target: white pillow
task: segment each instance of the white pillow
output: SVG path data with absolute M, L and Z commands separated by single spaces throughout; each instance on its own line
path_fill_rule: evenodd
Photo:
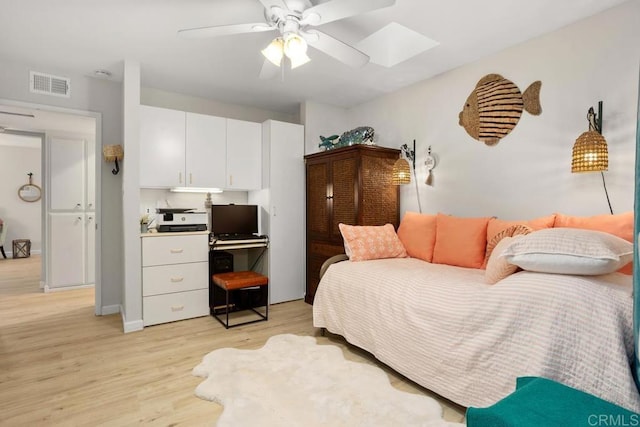
M 507 262 L 529 271 L 548 273 L 583 275 L 598 275 L 611 273 L 616 271 L 631 261 L 633 257 L 633 245 L 625 240 L 608 233 L 590 230 L 567 228 L 551 228 L 536 231 L 514 241 L 500 254 Z

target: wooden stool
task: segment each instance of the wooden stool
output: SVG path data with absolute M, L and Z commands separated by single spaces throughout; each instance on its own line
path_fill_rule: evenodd
M 213 302 L 213 316 L 228 329 L 232 327 L 268 320 L 268 310 L 269 306 L 268 299 L 268 277 L 252 271 L 239 271 L 235 272 L 220 273 L 212 275 L 212 279 L 215 285 L 221 288 L 225 291 L 224 314 L 226 314 L 226 323 L 219 317 L 216 309 L 219 305 L 216 300 L 214 291 Z M 239 323 L 232 325 L 229 324 L 229 314 L 230 310 L 229 295 L 230 291 L 247 290 L 250 288 L 261 288 L 262 296 L 267 297 L 266 302 L 266 311 L 264 315 L 258 311 L 252 306 L 246 308 L 259 315 L 259 319 Z
M 31 243 L 29 239 L 16 239 L 12 240 L 13 252 L 12 258 L 29 258 L 30 254 Z

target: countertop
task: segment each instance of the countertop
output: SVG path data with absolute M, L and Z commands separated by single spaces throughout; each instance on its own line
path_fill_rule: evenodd
M 208 235 L 210 231 L 199 231 L 177 232 L 154 232 L 140 233 L 140 237 L 144 238 L 149 237 L 176 236 L 197 235 Z

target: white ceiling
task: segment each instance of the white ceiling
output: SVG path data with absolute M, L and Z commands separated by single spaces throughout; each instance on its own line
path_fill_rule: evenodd
M 354 45 L 391 22 L 400 24 L 440 43 L 436 47 L 389 68 L 370 63 L 359 69 L 353 69 L 314 49 L 310 49 L 311 62 L 295 70 L 285 72 L 284 79 L 262 80 L 258 78 L 263 62 L 260 52 L 274 36 L 273 31 L 205 39 L 177 38 L 176 31 L 185 28 L 263 21 L 263 8 L 259 0 L 0 0 L 0 60 L 27 64 L 42 72 L 50 72 L 49 67 L 87 75 L 100 68 L 113 72 L 112 80 L 121 80 L 122 60 L 140 61 L 143 86 L 232 103 L 291 113 L 297 112 L 299 103 L 306 100 L 346 107 L 353 106 L 566 25 L 621 3 L 625 0 L 397 0 L 393 6 L 366 14 L 333 22 L 317 28 L 344 42 Z

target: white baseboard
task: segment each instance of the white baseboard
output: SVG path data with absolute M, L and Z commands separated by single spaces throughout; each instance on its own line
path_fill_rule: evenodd
M 124 333 L 126 333 L 138 331 L 143 330 L 144 326 L 143 321 L 142 319 L 134 321 L 128 322 L 127 321 L 125 317 L 124 311 L 121 306 L 119 307 L 122 319 L 123 325 L 123 329 Z
M 44 292 L 47 293 L 57 292 L 64 291 L 80 289 L 87 288 L 92 288 L 95 286 L 92 284 L 84 285 L 68 286 L 56 288 L 49 287 L 49 286 L 45 284 L 44 287 Z
M 5 247 L 5 253 L 7 257 L 7 259 L 12 259 L 13 257 L 13 252 L 8 250 Z M 30 250 L 30 255 L 41 255 L 41 250 Z M 0 256 L 1 258 L 1 253 Z
M 103 315 L 110 315 L 119 313 L 122 307 L 118 304 L 114 305 L 102 306 L 100 314 Z

